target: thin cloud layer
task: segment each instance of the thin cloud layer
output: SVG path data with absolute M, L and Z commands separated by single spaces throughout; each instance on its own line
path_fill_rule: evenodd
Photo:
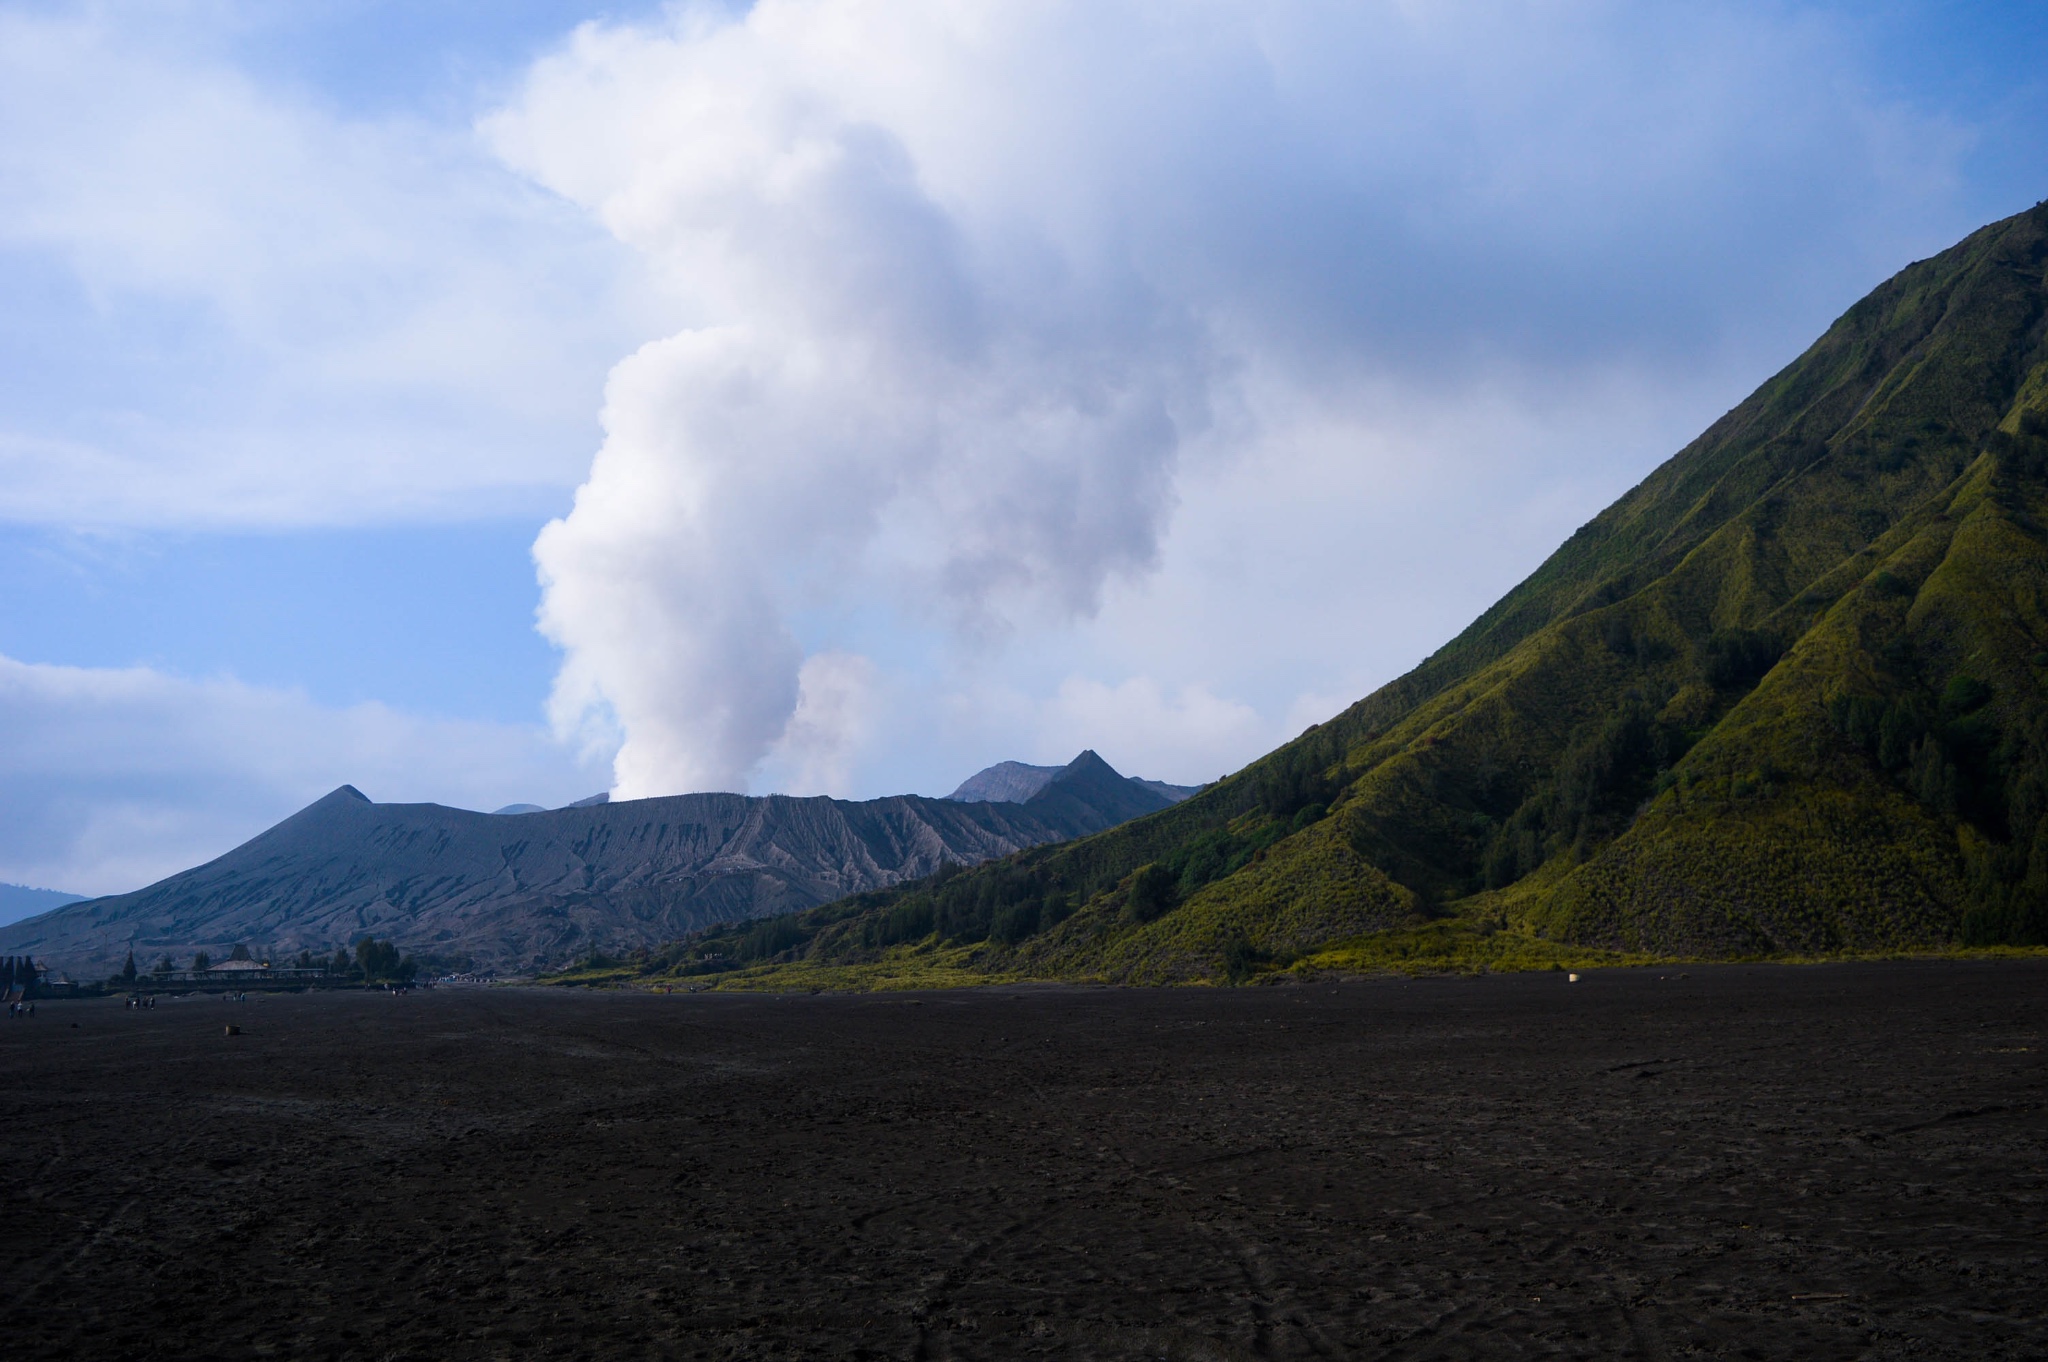
M 372 704 L 337 709 L 316 704 L 301 694 L 225 680 L 192 681 L 145 668 L 102 669 L 31 665 L 0 656 L 0 881 L 51 886 L 86 894 L 125 892 L 218 855 L 343 783 L 353 783 L 373 800 L 436 803 L 487 810 L 515 802 L 566 803 L 603 784 L 603 762 L 578 762 L 540 727 L 425 719 Z
M 604 370 L 650 330 L 648 294 L 632 288 L 631 259 L 593 223 L 497 164 L 468 129 L 439 127 L 414 118 L 349 116 L 237 65 L 223 49 L 233 7 L 98 6 L 0 12 L 0 350 L 15 380 L 0 416 L 0 516 L 20 523 L 187 528 L 353 524 L 552 511 L 585 467 Z
M 1410 448 L 1475 403 L 1539 410 L 1617 391 L 1733 400 L 1728 379 L 1867 286 L 1934 218 L 1871 206 L 1940 196 L 1958 139 L 1864 96 L 1852 53 L 1829 26 L 1766 6 L 1271 4 L 1001 6 L 895 0 L 764 0 L 741 15 L 681 7 L 656 24 L 586 25 L 484 129 L 507 162 L 592 214 L 674 292 L 687 325 L 617 365 L 606 392 L 605 439 L 571 512 L 539 537 L 543 630 L 566 652 L 553 710 L 563 731 L 617 731 L 620 796 L 744 786 L 764 763 L 845 783 L 849 746 L 890 727 L 799 702 L 807 655 L 860 656 L 922 632 L 972 654 L 1051 637 L 1147 582 L 1190 476 L 1214 488 L 1247 452 L 1292 461 L 1275 476 L 1313 498 L 1318 467 L 1344 471 L 1342 449 Z M 1251 755 L 1273 735 L 1206 690 L 1137 675 L 1070 685 L 1055 708 L 1121 715 L 1150 696 L 1153 718 L 1211 748 L 1229 730 Z M 1441 451 L 1513 482 L 1516 449 Z M 1203 581 L 1232 611 L 1256 610 L 1222 574 Z

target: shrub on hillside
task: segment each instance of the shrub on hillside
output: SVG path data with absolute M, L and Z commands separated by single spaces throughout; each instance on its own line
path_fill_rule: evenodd
M 1156 920 L 1175 906 L 1176 875 L 1168 866 L 1155 862 L 1142 867 L 1133 874 L 1122 916 L 1129 922 L 1141 924 Z
M 1784 652 L 1784 644 L 1774 635 L 1767 632 L 1742 629 L 1727 629 L 1714 632 L 1700 647 L 1700 669 L 1708 684 L 1718 691 L 1737 691 L 1752 688 L 1773 667 Z

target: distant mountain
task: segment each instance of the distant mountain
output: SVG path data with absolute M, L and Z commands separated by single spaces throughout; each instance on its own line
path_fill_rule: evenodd
M 703 794 L 614 802 L 587 801 L 554 811 L 490 814 L 426 804 L 376 804 L 346 785 L 218 859 L 133 893 L 81 902 L 0 931 L 0 954 L 32 953 L 86 977 L 116 970 L 132 946 L 138 962 L 249 943 L 285 957 L 306 949 L 325 954 L 370 933 L 408 948 L 504 969 L 565 961 L 582 952 L 654 944 L 711 924 L 776 914 L 930 874 L 944 864 L 970 865 L 1027 847 L 1091 833 L 1170 805 L 1170 799 L 1118 774 L 1091 751 L 1083 753 L 1023 802 L 965 802 L 905 795 L 869 801 Z
M 1842 315 L 1808 350 L 1561 545 L 1535 572 L 1414 670 L 1195 797 L 1089 838 L 1026 852 L 968 873 L 867 895 L 752 933 L 753 955 L 713 938 L 699 952 L 805 968 L 864 965 L 936 941 L 950 970 L 1141 981 L 1230 976 L 1339 947 L 1350 959 L 1455 949 L 1465 963 L 1572 947 L 1709 958 L 2048 944 L 2048 203 L 1909 266 Z
M 47 889 L 0 883 L 0 925 L 10 924 L 73 903 L 83 901 L 84 896 Z
M 1005 761 L 984 769 L 965 781 L 946 798 L 957 801 L 1024 802 L 1036 795 L 1053 779 L 1069 768 L 1054 766 L 1037 766 L 1011 761 Z M 1130 782 L 1173 803 L 1197 793 L 1201 787 L 1177 786 L 1163 782 L 1124 777 Z
M 493 815 L 502 816 L 547 812 L 544 806 L 528 803 L 515 803 L 492 810 Z
M 1160 781 L 1143 780 L 1133 777 L 1133 781 L 1144 788 L 1165 798 L 1172 804 L 1199 794 L 1207 786 L 1182 786 Z
M 1170 806 L 1174 801 L 1115 771 L 1092 750 L 1084 752 L 1018 806 L 1039 817 L 1047 818 L 1062 826 L 1078 827 L 1087 822 L 1101 819 L 1105 829 Z
M 967 779 L 946 798 L 957 801 L 1023 802 L 1039 792 L 1062 768 L 1054 766 L 1035 766 L 1013 761 L 1005 761 L 984 769 Z

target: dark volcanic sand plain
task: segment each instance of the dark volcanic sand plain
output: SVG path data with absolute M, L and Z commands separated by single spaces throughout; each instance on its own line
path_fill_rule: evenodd
M 1220 990 L 999 989 L 947 994 L 789 997 L 635 996 L 510 989 L 168 1002 L 142 1013 L 106 1001 L 51 1005 L 0 1030 L 4 1234 L 0 1234 L 0 1347 L 14 1357 L 1445 1357 L 2019 1358 L 2048 1356 L 2048 1100 L 2043 1037 L 2048 965 L 1925 963 L 1794 968 L 1738 967 L 1430 979 Z

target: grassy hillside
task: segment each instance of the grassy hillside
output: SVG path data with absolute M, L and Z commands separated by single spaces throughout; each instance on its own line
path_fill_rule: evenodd
M 1505 967 L 1666 956 L 1805 955 L 2048 943 L 2048 254 L 2048 206 L 2040 206 L 1907 268 L 1849 311 L 1803 355 L 1572 538 L 1526 581 L 1415 670 L 1195 798 L 1104 834 L 668 948 L 633 964 L 633 973 L 770 982 L 1055 977 L 1148 981 L 1245 977 L 1274 968 L 1426 958 Z

